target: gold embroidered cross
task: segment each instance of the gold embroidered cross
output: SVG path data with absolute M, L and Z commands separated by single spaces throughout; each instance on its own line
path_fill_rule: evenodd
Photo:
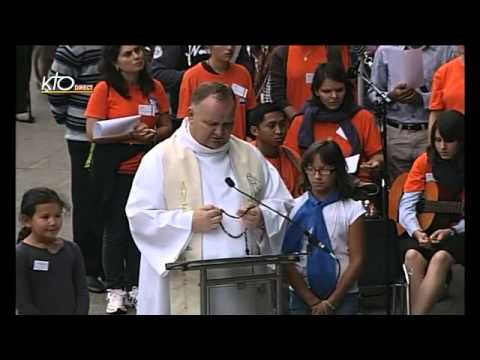
M 182 181 L 182 183 L 180 193 L 181 200 L 180 201 L 180 206 L 183 211 L 187 211 L 188 207 L 187 196 L 187 189 L 184 181 Z

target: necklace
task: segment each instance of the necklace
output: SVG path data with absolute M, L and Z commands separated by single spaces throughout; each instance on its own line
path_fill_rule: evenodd
M 241 238 L 239 237 L 244 236 L 245 242 L 245 251 L 246 255 L 250 255 L 250 251 L 248 245 L 248 239 L 246 230 L 245 230 L 241 233 L 238 235 L 234 235 L 230 233 L 226 230 L 221 222 L 220 221 L 220 226 L 223 232 L 230 237 L 236 239 Z
M 220 227 L 225 234 L 232 238 L 237 239 L 243 236 L 244 236 L 245 242 L 245 251 L 246 255 L 250 255 L 250 251 L 248 246 L 248 242 L 247 231 L 245 230 L 241 233 L 237 235 L 234 235 L 227 231 L 224 226 L 222 222 L 220 222 Z M 239 219 L 246 215 L 250 209 L 254 208 L 255 206 L 256 205 L 252 205 L 245 211 L 243 215 L 239 216 L 232 215 L 221 209 L 221 212 L 225 214 L 227 216 L 235 219 Z

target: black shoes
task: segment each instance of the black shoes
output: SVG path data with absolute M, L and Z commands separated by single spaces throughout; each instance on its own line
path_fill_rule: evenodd
M 95 293 L 105 293 L 106 289 L 105 285 L 102 281 L 102 280 L 97 277 L 93 276 L 87 276 L 86 278 L 87 282 L 87 286 L 89 291 Z

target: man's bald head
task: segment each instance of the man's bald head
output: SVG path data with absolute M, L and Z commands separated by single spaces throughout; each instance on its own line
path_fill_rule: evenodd
M 203 83 L 195 90 L 192 96 L 192 100 L 188 115 L 189 119 L 190 132 L 194 139 L 204 146 L 214 149 L 223 146 L 228 142 L 233 126 L 235 115 L 236 100 L 232 90 L 225 84 L 213 82 L 214 83 Z

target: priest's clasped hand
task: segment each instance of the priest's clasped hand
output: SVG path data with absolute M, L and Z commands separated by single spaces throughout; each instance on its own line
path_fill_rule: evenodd
M 218 227 L 222 219 L 222 215 L 221 210 L 213 205 L 209 204 L 198 209 L 194 210 L 192 222 L 192 231 L 195 233 L 204 233 L 209 231 L 214 230 Z
M 254 229 L 263 226 L 264 222 L 263 215 L 261 211 L 258 206 L 253 207 L 250 205 L 245 205 L 237 211 L 237 215 L 240 216 L 245 227 L 249 229 Z

